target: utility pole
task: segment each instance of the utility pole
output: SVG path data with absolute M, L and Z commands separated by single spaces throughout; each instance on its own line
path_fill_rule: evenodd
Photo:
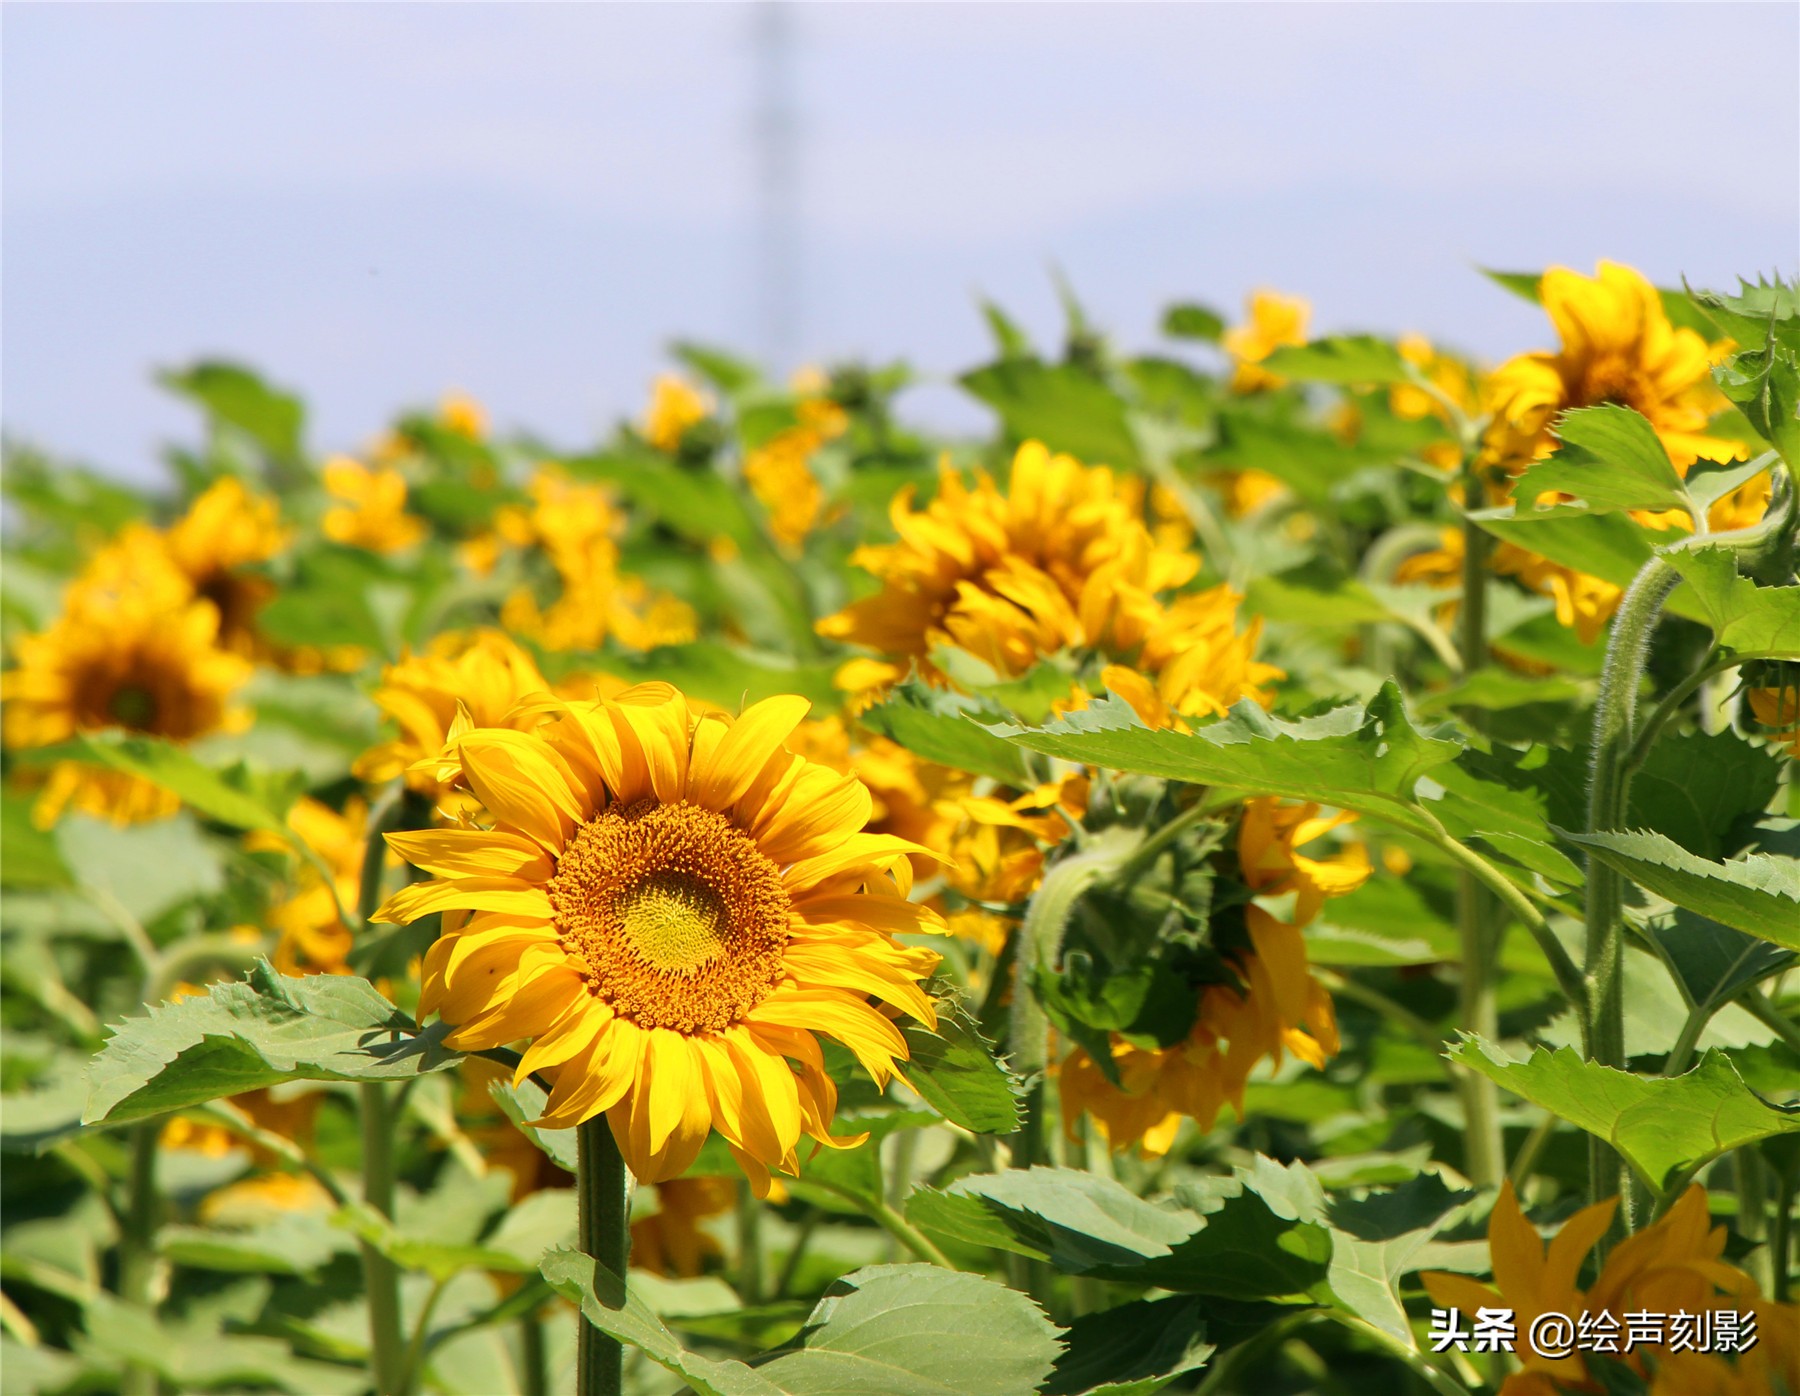
M 792 8 L 782 0 L 764 0 L 755 7 L 756 102 L 753 125 L 757 191 L 756 306 L 758 349 L 769 371 L 781 377 L 795 367 L 799 348 L 800 288 L 798 194 L 798 115 L 794 94 Z

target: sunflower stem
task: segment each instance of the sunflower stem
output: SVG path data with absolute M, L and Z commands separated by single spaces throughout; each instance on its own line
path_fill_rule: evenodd
M 1652 637 L 1666 597 L 1681 578 L 1667 562 L 1657 556 L 1646 563 L 1626 593 L 1611 628 L 1593 725 L 1587 832 L 1615 831 L 1622 826 L 1628 807 L 1636 707 Z M 1623 1070 L 1626 1066 L 1622 985 L 1623 947 L 1622 924 L 1623 882 L 1619 874 L 1591 855 L 1587 866 L 1586 931 L 1583 971 L 1587 997 L 1583 1020 L 1585 1053 L 1590 1061 Z M 1629 1183 L 1621 1156 L 1607 1143 L 1594 1136 L 1589 1141 L 1589 1200 L 1595 1202 L 1623 1193 L 1620 1218 L 1626 1231 L 1635 1230 L 1640 1200 Z
M 738 1278 L 738 1294 L 746 1306 L 753 1306 L 764 1302 L 766 1272 L 763 1244 L 763 1203 L 755 1195 L 747 1179 L 739 1181 L 737 1190 Z
M 372 1368 L 377 1396 L 406 1396 L 406 1347 L 402 1328 L 398 1267 L 366 1240 L 360 1246 L 370 1326 Z M 392 1217 L 394 1197 L 393 1124 L 383 1083 L 366 1081 L 359 1087 L 362 1154 L 365 1202 L 384 1217 Z
M 1490 1041 L 1498 1039 L 1498 1010 L 1492 972 L 1496 949 L 1498 919 L 1493 899 L 1468 867 L 1459 872 L 1456 901 L 1460 956 L 1459 1017 L 1462 1029 Z M 1462 588 L 1457 639 L 1462 675 L 1471 676 L 1487 663 L 1486 585 L 1489 551 L 1489 537 L 1466 512 L 1478 505 L 1481 483 L 1473 452 L 1465 455 Z M 1464 1114 L 1464 1163 L 1466 1175 L 1479 1187 L 1496 1186 L 1505 1171 L 1504 1143 L 1499 1116 L 1498 1083 L 1478 1072 L 1461 1067 L 1456 1076 Z
M 578 1155 L 577 1176 L 579 1244 L 581 1251 L 614 1273 L 622 1286 L 626 1285 L 630 1239 L 627 1213 L 628 1179 L 625 1164 L 604 1114 L 585 1120 L 577 1130 Z M 619 1342 L 578 1314 L 577 1396 L 621 1396 L 623 1351 Z
M 543 1316 L 540 1311 L 535 1309 L 518 1320 L 519 1328 L 521 1367 L 521 1389 L 525 1396 L 550 1396 L 551 1391 Z
M 118 1295 L 127 1304 L 153 1315 L 152 1293 L 155 1268 L 155 1236 L 157 1216 L 156 1155 L 160 1126 L 155 1120 L 134 1125 L 129 1134 L 125 1208 L 120 1221 Z M 158 1387 L 154 1370 L 134 1363 L 127 1365 L 121 1379 L 121 1396 L 153 1396 Z

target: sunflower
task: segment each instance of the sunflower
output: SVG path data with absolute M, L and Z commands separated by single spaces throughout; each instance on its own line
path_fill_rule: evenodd
M 604 487 L 572 481 L 554 465 L 541 466 L 528 487 L 534 504 L 508 523 L 509 534 L 542 548 L 560 580 L 561 594 L 544 610 L 528 587 L 513 592 L 501 611 L 507 629 L 529 636 L 551 651 L 596 649 L 609 634 L 626 647 L 639 650 L 691 641 L 696 633 L 694 612 L 676 597 L 652 591 L 641 579 L 620 573 L 617 537 L 624 524 Z
M 1247 321 L 1224 332 L 1221 343 L 1233 360 L 1232 391 L 1240 393 L 1253 393 L 1280 387 L 1287 381 L 1259 367 L 1277 348 L 1305 344 L 1311 308 L 1306 299 L 1284 295 L 1267 289 L 1258 289 L 1247 300 Z
M 1603 260 L 1592 279 L 1562 267 L 1545 272 L 1539 283 L 1539 297 L 1562 341 L 1559 351 L 1517 355 L 1489 376 L 1482 395 L 1491 418 L 1483 443 L 1483 461 L 1513 474 L 1555 449 L 1554 418 L 1570 409 L 1607 404 L 1627 405 L 1649 419 L 1680 473 L 1699 458 L 1729 461 L 1743 456 L 1743 444 L 1706 433 L 1710 415 L 1725 404 L 1710 379 L 1711 368 L 1731 347 L 1728 342 L 1710 346 L 1695 330 L 1672 326 L 1658 292 L 1638 271 Z
M 793 386 L 802 394 L 796 405 L 797 421 L 746 453 L 743 478 L 770 514 L 770 528 L 778 541 L 793 551 L 818 524 L 825 493 L 808 465 L 812 456 L 823 444 L 842 435 L 848 428 L 848 415 L 826 393 L 826 378 L 816 370 L 804 370 L 795 375 Z
M 1108 665 L 1102 672 L 1102 683 L 1125 699 L 1148 726 L 1188 731 L 1187 718 L 1223 716 L 1236 701 L 1247 698 L 1267 706 L 1270 696 L 1265 686 L 1283 676 L 1283 670 L 1254 658 L 1261 631 L 1260 617 L 1241 630 L 1236 626 L 1240 595 L 1224 585 L 1182 596 L 1160 611 L 1141 632 L 1132 634 L 1137 654 L 1133 663 Z
M 223 729 L 240 729 L 249 714 L 230 705 L 233 693 L 251 676 L 250 662 L 217 646 L 219 613 L 212 604 L 188 599 L 184 585 L 171 585 L 151 571 L 138 591 L 116 589 L 111 579 L 86 577 L 71 586 L 64 613 L 43 632 L 21 638 L 16 645 L 17 666 L 0 678 L 0 693 L 5 699 L 4 735 L 8 747 L 33 748 L 59 744 L 83 733 L 121 730 L 184 743 Z M 54 763 L 34 808 L 33 821 L 47 828 L 69 807 L 123 824 L 165 817 L 179 809 L 179 797 L 137 777 L 72 761 Z
M 1760 687 L 1749 690 L 1748 699 L 1755 720 L 1766 729 L 1774 740 L 1786 746 L 1792 756 L 1800 757 L 1800 687 L 1790 685 L 1782 687 Z
M 315 974 L 351 974 L 348 958 L 354 940 L 339 913 L 339 907 L 356 905 L 367 841 L 367 806 L 361 799 L 351 798 L 341 813 L 310 797 L 301 797 L 287 813 L 288 828 L 332 871 L 330 886 L 312 862 L 298 862 L 292 893 L 269 912 L 268 924 L 278 937 L 272 961 L 280 973 L 297 976 Z M 246 836 L 245 846 L 251 850 L 284 852 L 289 846 L 281 836 L 259 831 Z
M 409 788 L 434 800 L 443 799 L 450 789 L 420 763 L 441 755 L 462 711 L 468 715 L 462 726 L 489 727 L 500 725 L 526 696 L 549 691 L 550 685 L 529 655 L 505 634 L 492 628 L 438 636 L 426 654 L 406 656 L 386 668 L 374 696 L 375 705 L 398 726 L 398 735 L 365 751 L 351 766 L 355 776 L 375 785 L 403 775 Z
M 1325 899 L 1355 891 L 1371 873 L 1366 853 L 1358 844 L 1331 858 L 1311 858 L 1297 850 L 1355 816 L 1321 816 L 1317 805 L 1283 805 L 1270 797 L 1246 801 L 1238 829 L 1238 862 L 1244 885 L 1261 900 L 1292 900 L 1284 918 L 1254 901 L 1245 910 L 1248 948 L 1231 959 L 1239 984 L 1211 984 L 1200 990 L 1194 1025 L 1187 1040 L 1167 1048 L 1144 1047 L 1115 1036 L 1112 1053 L 1121 1084 L 1113 1085 L 1085 1049 L 1075 1048 L 1058 1071 L 1065 1129 L 1073 1139 L 1082 1113 L 1090 1114 L 1114 1151 L 1137 1145 L 1146 1156 L 1161 1156 L 1173 1145 L 1183 1117 L 1190 1116 L 1207 1131 L 1226 1102 L 1242 1117 L 1244 1092 L 1253 1068 L 1265 1058 L 1278 1066 L 1286 1050 L 1316 1069 L 1338 1050 L 1338 1033 L 1331 998 L 1310 973 L 1301 928 L 1316 916 Z
M 446 430 L 472 441 L 480 441 L 486 436 L 489 424 L 488 413 L 482 404 L 467 393 L 453 390 L 440 399 L 439 420 Z
M 425 521 L 406 513 L 407 485 L 399 471 L 387 465 L 372 470 L 348 456 L 333 456 L 323 464 L 323 481 L 328 494 L 343 502 L 327 510 L 321 524 L 327 537 L 341 544 L 380 553 L 398 552 L 420 541 L 427 531 Z
M 1456 425 L 1446 400 L 1471 419 L 1479 413 L 1479 385 L 1470 367 L 1456 356 L 1442 352 L 1423 336 L 1412 334 L 1401 337 L 1397 344 L 1401 357 L 1414 366 L 1436 391 L 1436 395 L 1416 383 L 1400 382 L 1389 387 L 1389 406 L 1397 418 L 1414 421 L 1434 418 L 1448 428 Z M 1434 441 L 1422 447 L 1420 458 L 1446 473 L 1455 470 L 1462 460 L 1461 446 L 1455 441 Z
M 642 427 L 644 439 L 656 449 L 671 454 L 677 453 L 688 429 L 705 419 L 711 413 L 711 404 L 701 392 L 678 375 L 662 374 L 652 383 L 651 398 Z
M 737 1201 L 737 1184 L 730 1178 L 709 1176 L 671 1179 L 654 1185 L 657 1211 L 635 1218 L 630 1225 L 630 1253 L 632 1268 L 676 1278 L 691 1278 L 703 1273 L 707 1259 L 723 1253 L 718 1241 L 698 1225 L 704 1219 L 726 1213 Z
M 1490 1215 L 1488 1233 L 1494 1279 L 1491 1285 L 1462 1274 L 1423 1272 L 1420 1277 L 1435 1304 L 1471 1315 L 1483 1307 L 1509 1308 L 1522 1335 L 1540 1314 L 1610 1314 L 1622 1333 L 1626 1313 L 1698 1313 L 1724 1307 L 1756 1313 L 1758 1342 L 1733 1363 L 1719 1355 L 1672 1351 L 1655 1341 L 1620 1346 L 1621 1359 L 1642 1377 L 1646 1372 L 1645 1355 L 1653 1355 L 1652 1396 L 1693 1396 L 1697 1393 L 1774 1393 L 1777 1389 L 1800 1390 L 1800 1306 L 1766 1300 L 1752 1276 L 1722 1258 L 1727 1229 L 1711 1226 L 1705 1189 L 1692 1184 L 1659 1221 L 1615 1245 L 1586 1292 L 1577 1286 L 1584 1259 L 1611 1225 L 1617 1198 L 1586 1207 L 1567 1220 L 1547 1247 L 1524 1214 L 1508 1179 Z M 1500 1396 L 1544 1396 L 1601 1390 L 1579 1353 L 1554 1359 L 1520 1344 L 1522 1370 L 1507 1377 Z
M 287 539 L 274 500 L 254 496 L 236 477 L 224 476 L 207 488 L 165 534 L 164 545 L 171 560 L 187 578 L 195 593 L 215 606 L 220 614 L 220 643 L 236 652 L 253 658 L 259 650 L 254 624 L 256 613 L 274 594 L 274 584 L 266 578 L 242 570 L 268 560 L 281 551 Z
M 554 1083 L 540 1124 L 566 1128 L 603 1113 L 636 1177 L 654 1183 L 683 1173 L 712 1129 L 722 1136 L 761 1195 L 774 1168 L 795 1173 L 800 1134 L 840 1147 L 829 1131 L 837 1097 L 814 1033 L 840 1039 L 882 1085 L 908 1055 L 903 1037 L 871 997 L 927 1024 L 936 1020 L 921 983 L 939 960 L 935 952 L 900 945 L 894 934 L 935 927 L 936 916 L 907 900 L 914 844 L 864 830 L 872 804 L 862 784 L 789 753 L 783 745 L 808 708 L 802 698 L 768 698 L 736 719 L 694 712 L 679 691 L 653 682 L 600 701 L 536 700 L 545 723 L 534 730 L 472 729 L 453 743 L 460 772 L 488 812 L 489 826 L 390 835 L 392 847 L 435 878 L 395 893 L 375 919 L 405 923 L 434 912 L 452 913 L 426 958 L 421 1008 L 456 1026 L 446 1041 L 466 1051 L 532 1038 L 518 1072 L 544 1071 Z

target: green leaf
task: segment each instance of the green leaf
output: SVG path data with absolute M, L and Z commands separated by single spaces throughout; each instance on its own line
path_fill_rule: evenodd
M 82 894 L 105 908 L 110 896 L 118 908 L 108 907 L 109 920 L 120 907 L 140 923 L 152 923 L 173 908 L 218 894 L 226 885 L 218 841 L 205 835 L 191 814 L 182 810 L 172 817 L 141 824 L 121 826 L 86 815 L 64 816 L 54 830 L 57 845 Z
M 221 361 L 201 361 L 186 369 L 159 373 L 160 383 L 197 403 L 216 422 L 234 427 L 248 435 L 272 457 L 286 463 L 300 460 L 304 409 L 299 399 L 270 386 L 253 372 L 241 366 Z
M 857 721 L 929 761 L 992 778 L 1007 786 L 1030 787 L 1033 783 L 1020 750 L 975 721 L 974 713 L 996 718 L 1003 716 L 997 709 L 946 690 L 933 689 L 914 679 L 896 686 L 884 702 L 863 712 Z
M 639 655 L 607 657 L 604 667 L 619 677 L 639 681 L 658 679 L 671 683 L 689 695 L 735 710 L 771 696 L 793 694 L 805 697 L 821 708 L 836 708 L 841 696 L 831 682 L 835 665 L 798 663 L 781 656 L 745 649 L 715 640 L 698 640 L 691 643 L 654 649 Z
M 1760 435 L 1778 449 L 1791 466 L 1800 461 L 1800 356 L 1790 344 L 1771 344 L 1762 351 L 1742 353 L 1714 370 L 1714 378 L 1723 394 L 1738 407 Z
M 1498 745 L 1493 751 L 1465 750 L 1455 762 L 1435 769 L 1427 780 L 1442 792 L 1426 803 L 1451 835 L 1464 840 L 1479 837 L 1510 861 L 1561 885 L 1572 886 L 1582 881 L 1581 870 L 1553 845 L 1549 820 L 1549 798 L 1532 771 L 1521 768 L 1522 754 Z
M 1800 343 L 1800 283 L 1785 281 L 1778 277 L 1772 283 L 1759 275 L 1755 285 L 1739 278 L 1739 291 L 1735 296 L 1708 290 L 1689 290 L 1690 297 L 1717 328 L 1737 343 L 1743 350 L 1755 352 L 1765 349 L 1772 330 L 1778 338 L 1791 344 Z
M 1523 272 L 1508 272 L 1480 267 L 1481 273 L 1501 287 L 1534 304 L 1540 303 L 1540 291 L 1541 273 Z
M 1636 509 L 1671 509 L 1688 507 L 1687 493 L 1650 421 L 1630 408 L 1608 405 L 1569 411 L 1559 418 L 1555 428 L 1561 444 L 1555 454 L 1530 466 L 1517 480 L 1513 493 L 1522 511 L 1531 507 L 1541 493 L 1560 492 L 1576 496 L 1588 510 L 1597 513 Z
M 1348 447 L 1329 433 L 1292 423 L 1276 422 L 1242 409 L 1225 409 L 1218 414 L 1219 442 L 1201 458 L 1205 468 L 1259 469 L 1277 477 L 1316 509 L 1331 506 L 1334 490 L 1359 470 L 1370 465 L 1390 463 L 1392 456 L 1386 453 L 1371 453 Z
M 1682 908 L 1675 908 L 1665 914 L 1648 918 L 1642 931 L 1660 953 L 1693 1005 L 1720 1005 L 1730 1002 L 1745 988 L 1796 963 L 1796 952 L 1785 950 Z
M 1758 853 L 1720 863 L 1696 856 L 1661 834 L 1646 831 L 1577 833 L 1558 830 L 1562 837 L 1588 850 L 1592 856 L 1666 900 L 1728 926 L 1790 949 L 1800 950 L 1800 860 Z
M 419 1033 L 413 1021 L 363 980 L 345 976 L 286 977 L 260 960 L 246 982 L 214 983 L 208 995 L 151 1008 L 147 1016 L 124 1021 L 93 1062 L 85 1123 L 120 1124 L 290 1080 L 365 1080 L 402 1079 L 451 1065 L 460 1058 L 438 1046 L 439 1029 Z
M 1012 1240 L 1008 1248 L 1047 1259 L 1064 1273 L 1087 1274 L 1106 1266 L 1132 1268 L 1152 1258 L 1165 1258 L 1200 1229 L 1199 1219 L 1192 1211 L 1171 1209 L 1146 1202 L 1113 1180 L 1073 1169 L 1036 1166 L 962 1178 L 945 1188 L 944 1197 L 978 1201 L 981 1211 L 966 1207 L 928 1208 L 918 1219 L 922 1225 L 944 1225 L 947 1234 L 971 1240 L 986 1233 L 981 1219 L 999 1220 Z M 972 1234 L 962 1228 L 972 1223 L 977 1230 Z
M 1034 359 L 1007 359 L 964 374 L 960 380 L 964 388 L 998 412 L 1008 436 L 1016 442 L 1035 438 L 1054 451 L 1068 452 L 1089 464 L 1107 464 L 1123 470 L 1141 470 L 1142 462 L 1128 422 L 1126 404 L 1110 387 L 1080 366 L 1067 364 L 1049 365 Z
M 1451 1190 L 1436 1173 L 1422 1173 L 1392 1189 L 1367 1193 L 1360 1198 L 1332 1197 L 1322 1208 L 1331 1225 L 1332 1257 L 1329 1281 L 1337 1306 L 1371 1323 L 1405 1345 L 1416 1346 L 1400 1293 L 1401 1277 L 1418 1267 L 1419 1257 L 1437 1234 L 1462 1218 L 1477 1196 L 1473 1191 Z
M 998 304 L 984 299 L 981 303 L 981 310 L 1003 360 L 1036 358 L 1035 350 L 1026 332 L 1014 322 Z
M 906 1081 L 932 1108 L 957 1125 L 976 1133 L 1007 1134 L 1019 1129 L 1019 1084 L 995 1058 L 993 1045 L 983 1037 L 974 1019 L 952 992 L 936 999 L 937 1023 L 935 1031 L 909 1020 L 900 1026 L 910 1055 L 903 1069 Z
M 0 798 L 0 884 L 10 887 L 68 887 L 72 876 L 58 849 L 57 842 L 51 831 L 36 827 L 32 819 L 33 799 L 7 791 Z
M 537 1257 L 524 1257 L 511 1250 L 474 1244 L 439 1241 L 401 1233 L 389 1219 L 365 1203 L 355 1203 L 334 1215 L 333 1223 L 344 1228 L 404 1269 L 421 1271 L 442 1282 L 467 1269 L 518 1274 L 534 1273 L 538 1268 Z
M 853 1392 L 880 1392 L 884 1396 L 957 1396 L 978 1391 L 987 1396 L 1026 1396 L 1039 1390 L 1061 1353 L 1060 1331 L 1028 1297 L 986 1278 L 922 1264 L 867 1266 L 841 1278 L 828 1289 L 792 1345 L 759 1367 L 759 1374 L 789 1396 L 838 1396 Z
M 761 382 L 761 373 L 753 363 L 724 350 L 690 341 L 678 341 L 670 347 L 672 355 L 727 395 L 734 395 Z
M 1421 776 L 1455 759 L 1463 749 L 1459 742 L 1423 736 L 1410 724 L 1398 686 L 1389 681 L 1365 707 L 1349 705 L 1290 722 L 1272 717 L 1248 700 L 1235 705 L 1229 717 L 1186 734 L 1148 729 L 1123 701 L 1105 700 L 1041 729 L 995 728 L 997 733 L 1024 746 L 1072 761 L 1192 783 L 1333 804 L 1345 808 L 1380 813 L 1411 802 Z
M 528 1078 L 515 1086 L 505 1079 L 491 1083 L 490 1093 L 508 1119 L 558 1166 L 572 1174 L 577 1168 L 577 1133 L 574 1128 L 554 1129 L 532 1127 L 525 1122 L 542 1117 L 549 1094 L 532 1079 Z
M 221 772 L 208 768 L 183 748 L 158 738 L 86 733 L 69 742 L 33 753 L 33 760 L 80 760 L 144 779 L 178 796 L 187 806 L 208 819 L 242 830 L 263 830 L 287 836 L 286 811 L 301 791 L 285 777 L 266 778 L 241 765 Z
M 1225 320 L 1216 312 L 1198 303 L 1177 303 L 1166 308 L 1161 323 L 1161 331 L 1166 337 L 1198 340 L 1217 343 L 1225 331 Z
M 1742 462 L 1718 462 L 1702 459 L 1689 468 L 1684 484 L 1688 494 L 1699 508 L 1705 511 L 1747 482 L 1768 471 L 1775 459 L 1772 454 L 1765 452 Z
M 1518 1061 L 1483 1039 L 1467 1034 L 1448 1056 L 1554 1114 L 1610 1143 L 1652 1187 L 1661 1192 L 1673 1174 L 1695 1167 L 1730 1150 L 1780 1134 L 1800 1131 L 1800 1111 L 1774 1107 L 1750 1090 L 1724 1053 L 1710 1049 L 1694 1069 L 1674 1078 L 1645 1077 L 1583 1060 L 1572 1048 L 1536 1049 L 1528 1060 Z
M 1203 1368 L 1215 1349 L 1205 1338 L 1201 1301 L 1189 1295 L 1152 1300 L 1137 1300 L 1077 1319 L 1067 1333 L 1068 1347 L 1043 1391 L 1046 1396 L 1150 1396 L 1181 1376 Z
M 1349 386 L 1411 382 L 1413 370 L 1393 342 L 1370 335 L 1335 336 L 1275 349 L 1260 366 L 1289 379 Z
M 156 1235 L 157 1249 L 172 1264 L 224 1273 L 311 1274 L 330 1262 L 334 1256 L 354 1249 L 340 1232 L 333 1230 L 320 1214 L 284 1213 L 243 1231 L 180 1225 L 166 1226 Z
M 1800 659 L 1800 586 L 1764 587 L 1739 574 L 1734 556 L 1722 547 L 1673 550 L 1665 557 L 1688 584 L 1671 594 L 1671 604 L 1684 597 L 1698 610 L 1698 616 L 1712 626 L 1717 643 L 1740 653 L 1751 653 L 1769 657 Z
M 617 1340 L 642 1350 L 649 1358 L 687 1383 L 698 1396 L 783 1396 L 780 1388 L 743 1363 L 728 1359 L 715 1361 L 687 1350 L 636 1295 L 628 1293 L 624 1281 L 603 1264 L 575 1250 L 559 1248 L 546 1254 L 539 1267 L 544 1278 L 560 1296 L 577 1304 L 590 1322 Z
M 1752 825 L 1767 809 L 1780 784 L 1783 760 L 1773 751 L 1726 730 L 1716 733 L 1693 732 L 1660 737 L 1634 778 L 1630 792 L 1630 823 L 1663 834 L 1687 851 L 1709 859 L 1725 858 L 1743 846 Z

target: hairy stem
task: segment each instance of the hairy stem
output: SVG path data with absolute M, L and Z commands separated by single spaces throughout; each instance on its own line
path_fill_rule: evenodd
M 623 1287 L 627 1276 L 630 1239 L 627 1212 L 627 1175 L 625 1165 L 605 1116 L 599 1114 L 578 1126 L 578 1221 L 580 1250 L 615 1273 Z M 621 1396 L 623 1352 L 621 1344 L 578 1314 L 577 1396 Z
M 1593 726 L 1587 829 L 1589 833 L 1618 830 L 1626 818 L 1631 775 L 1628 759 L 1632 749 L 1638 692 L 1663 603 L 1680 577 L 1662 558 L 1651 558 L 1626 592 L 1611 628 Z M 1626 1065 L 1622 987 L 1623 940 L 1622 925 L 1623 878 L 1597 858 L 1587 859 L 1586 929 L 1583 972 L 1587 995 L 1583 1037 L 1588 1059 L 1622 1070 Z M 1590 1138 L 1589 1201 L 1597 1201 L 1622 1192 L 1621 1220 L 1626 1230 L 1636 1229 L 1638 1211 L 1620 1154 L 1596 1136 Z

